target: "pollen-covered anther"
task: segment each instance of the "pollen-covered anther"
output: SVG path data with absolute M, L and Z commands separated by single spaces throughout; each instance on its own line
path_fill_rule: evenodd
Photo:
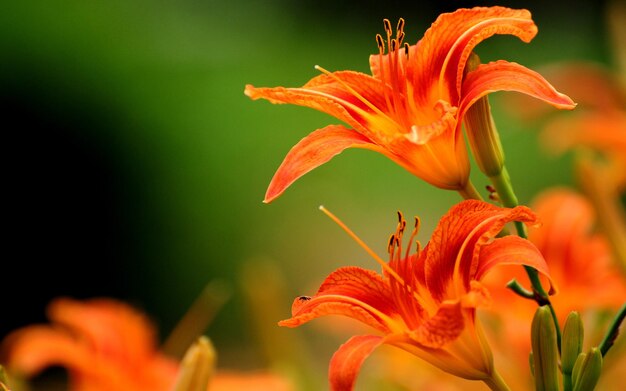
M 391 39 L 390 44 L 390 53 L 395 53 L 397 51 L 398 47 L 398 41 L 395 39 Z
M 402 237 L 402 235 L 406 227 L 406 220 L 405 220 L 401 211 L 397 211 L 398 219 L 398 226 L 397 228 L 396 235 Z
M 486 188 L 486 189 L 489 193 L 489 199 L 496 202 L 500 202 L 500 198 L 495 188 L 491 185 L 487 185 Z
M 385 46 L 383 38 L 380 34 L 376 34 L 376 37 L 375 37 L 379 51 L 381 55 L 384 54 L 384 48 Z
M 385 30 L 388 36 L 390 37 L 392 33 L 392 28 L 391 24 L 389 20 L 385 18 L 383 21 L 384 27 Z
M 403 18 L 399 18 L 397 25 L 397 31 L 399 36 L 402 32 L 402 34 L 404 33 L 403 30 L 404 29 L 405 21 Z
M 395 249 L 395 245 L 396 241 L 395 234 L 391 234 L 388 241 L 387 252 L 391 255 L 392 255 Z
M 410 253 L 411 247 L 415 238 L 419 232 L 421 221 L 418 216 L 414 216 L 414 227 L 411 233 L 405 254 L 405 258 L 409 258 L 408 257 Z M 415 241 L 416 247 L 417 245 L 416 251 L 416 253 L 418 256 L 421 250 L 421 244 L 419 241 Z

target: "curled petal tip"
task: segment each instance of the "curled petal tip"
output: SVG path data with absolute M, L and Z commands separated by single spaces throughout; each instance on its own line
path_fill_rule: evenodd
M 283 193 L 286 188 L 278 189 L 271 185 L 270 186 L 265 195 L 265 197 L 262 202 L 265 204 L 269 204 L 277 198 Z
M 251 91 L 250 90 L 255 87 L 251 86 L 253 85 L 247 84 L 244 89 L 244 93 L 246 96 L 250 96 L 251 95 Z
M 244 94 L 247 96 L 252 99 L 258 99 L 259 97 L 258 91 L 257 90 L 253 85 L 249 84 L 247 84 L 244 89 Z

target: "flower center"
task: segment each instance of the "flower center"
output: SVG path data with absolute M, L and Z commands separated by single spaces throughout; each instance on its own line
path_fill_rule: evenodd
M 423 94 L 424 98 L 418 103 L 415 87 L 411 80 L 411 68 L 417 60 L 409 58 L 411 48 L 409 44 L 403 42 L 405 35 L 403 30 L 405 24 L 404 19 L 399 18 L 394 38 L 391 23 L 386 18 L 384 22 L 387 45 L 380 34 L 375 35 L 379 52 L 378 61 L 379 77 L 383 85 L 383 90 L 386 106 L 386 111 L 400 127 L 400 131 L 411 141 L 417 144 L 424 144 L 432 137 L 441 133 L 450 125 L 449 120 L 455 116 L 457 107 L 452 107 L 447 101 L 440 99 L 441 95 Z M 423 89 L 428 86 L 419 86 Z

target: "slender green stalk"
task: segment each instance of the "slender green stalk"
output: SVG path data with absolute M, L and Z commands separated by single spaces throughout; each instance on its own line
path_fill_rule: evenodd
M 532 286 L 534 294 L 534 299 L 539 306 L 546 305 L 549 307 L 556 328 L 557 344 L 559 352 L 561 347 L 561 331 L 557 317 L 549 298 L 548 294 L 543 287 L 539 278 L 539 274 L 537 270 L 528 266 L 523 266 L 528 276 Z M 503 205 L 503 206 L 511 208 L 519 205 L 517 197 L 514 192 L 507 169 L 504 166 L 500 174 L 490 177 L 490 179 Z M 521 222 L 514 222 L 519 236 L 526 239 L 527 237 L 526 226 Z
M 516 279 L 513 279 L 507 283 L 506 287 L 510 289 L 518 295 L 528 299 L 534 300 L 535 298 L 534 292 L 528 290 L 523 287 L 519 283 Z
M 490 179 L 504 207 L 512 208 L 519 205 L 518 199 L 514 192 L 506 166 L 505 165 L 499 175 L 490 177 Z M 514 222 L 519 236 L 523 238 L 527 238 L 526 226 L 520 222 Z
M 465 188 L 458 190 L 459 194 L 465 199 L 470 199 L 483 200 L 483 198 L 479 192 L 477 190 L 471 181 L 469 179 L 465 187 Z
M 510 389 L 498 372 L 494 369 L 493 373 L 491 378 L 485 379 L 483 381 L 491 390 L 496 391 L 510 391 Z
M 572 391 L 573 389 L 573 385 L 571 375 L 564 375 L 563 378 L 563 391 Z
M 610 348 L 613 344 L 619 333 L 619 329 L 622 322 L 623 322 L 626 315 L 626 303 L 621 307 L 616 316 L 612 322 L 605 336 L 599 346 L 600 351 L 604 357 Z

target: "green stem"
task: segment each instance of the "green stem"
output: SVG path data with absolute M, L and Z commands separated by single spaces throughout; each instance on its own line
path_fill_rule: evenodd
M 599 346 L 603 358 L 614 343 L 619 333 L 619 328 L 624 319 L 626 315 L 626 303 L 622 305 L 622 306 L 613 320 L 610 327 L 602 341 Z
M 483 200 L 483 198 L 479 192 L 477 190 L 471 181 L 469 179 L 465 187 L 466 188 L 460 189 L 458 190 L 459 194 L 465 199 L 470 199 Z
M 516 279 L 513 279 L 506 284 L 506 287 L 510 289 L 517 294 L 522 297 L 533 300 L 535 299 L 534 292 L 528 290 L 522 287 Z
M 506 166 L 505 166 L 499 174 L 489 178 L 490 179 L 501 201 L 503 206 L 510 208 L 515 207 L 519 205 L 518 199 L 514 192 Z M 524 224 L 516 221 L 514 223 L 518 232 L 518 235 L 523 238 L 527 238 L 526 228 Z
M 563 377 L 563 391 L 572 391 L 573 387 L 571 374 L 565 374 L 564 372 Z
M 539 306 L 546 305 L 549 307 L 556 328 L 558 352 L 560 352 L 561 346 L 561 331 L 555 311 L 550 301 L 549 296 L 543 287 L 539 278 L 539 272 L 535 269 L 529 266 L 523 266 L 528 276 L 535 294 L 534 299 Z M 501 201 L 503 206 L 510 208 L 515 207 L 519 205 L 517 197 L 514 192 L 507 169 L 504 166 L 500 174 L 490 177 L 490 179 Z M 526 239 L 528 237 L 525 225 L 521 222 L 514 222 L 519 236 Z
M 483 381 L 491 390 L 496 391 L 510 391 L 510 389 L 498 372 L 494 369 L 493 373 L 491 378 L 485 379 Z

